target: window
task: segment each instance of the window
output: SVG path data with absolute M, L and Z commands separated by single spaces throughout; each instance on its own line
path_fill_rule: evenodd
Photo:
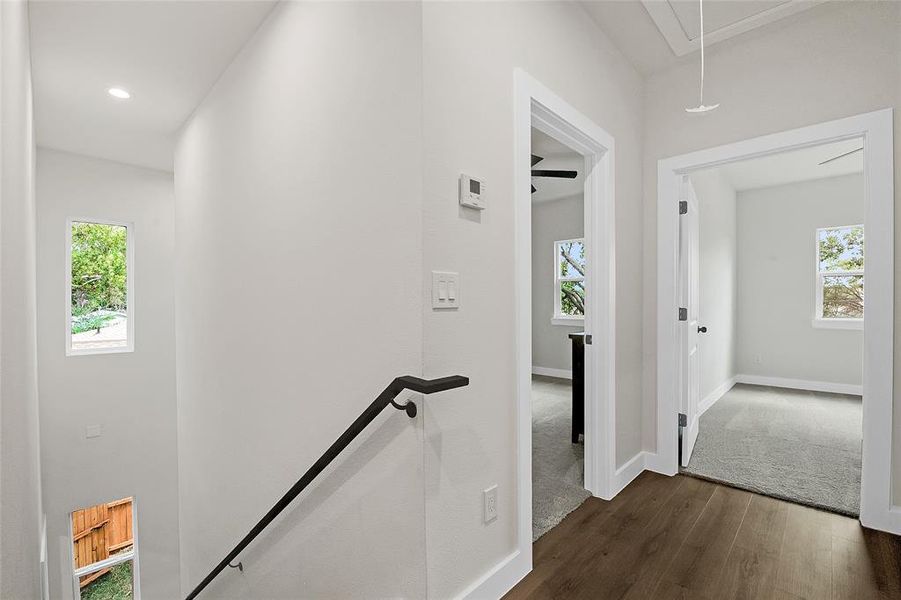
M 82 600 L 128 600 L 139 598 L 137 570 L 137 549 L 134 525 L 136 523 L 133 497 L 129 497 L 71 512 L 71 534 L 73 553 L 73 576 L 74 598 Z
M 847 328 L 862 328 L 864 312 L 864 229 L 862 225 L 847 226 L 817 229 L 817 238 L 816 309 L 814 325 L 818 327 Z
M 131 225 L 116 223 L 70 220 L 67 225 L 68 242 L 67 247 L 68 267 L 66 272 L 67 280 L 67 355 L 131 351 L 133 347 L 132 290 L 132 252 L 130 236 Z
M 585 312 L 585 278 L 586 262 L 584 240 L 580 238 L 576 239 L 558 241 L 554 243 L 555 269 L 555 302 L 554 315 L 552 321 L 556 324 L 569 324 L 578 325 L 583 321 Z

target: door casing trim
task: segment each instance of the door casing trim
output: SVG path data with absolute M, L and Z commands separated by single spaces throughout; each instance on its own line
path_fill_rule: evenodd
M 894 278 L 894 215 L 893 110 L 885 109 L 715 147 L 660 160 L 658 164 L 657 200 L 657 319 L 656 458 L 648 467 L 671 476 L 678 472 L 678 410 L 680 406 L 678 336 L 678 183 L 680 175 L 737 161 L 846 139 L 862 138 L 864 146 L 865 226 L 867 241 L 867 303 L 864 330 L 863 440 L 860 522 L 869 527 L 901 535 L 901 508 L 892 504 L 892 453 Z
M 615 461 L 615 273 L 614 169 L 615 145 L 612 136 L 522 69 L 514 69 L 513 80 L 514 271 L 516 434 L 516 545 L 514 551 L 461 594 L 461 598 L 500 597 L 532 570 L 531 376 L 532 372 L 531 329 L 531 130 L 533 126 L 585 156 L 586 177 L 584 187 L 587 266 L 585 331 L 593 335 L 593 344 L 585 348 L 585 487 L 595 496 L 609 500 L 622 488 L 618 485 L 628 473 L 617 472 Z

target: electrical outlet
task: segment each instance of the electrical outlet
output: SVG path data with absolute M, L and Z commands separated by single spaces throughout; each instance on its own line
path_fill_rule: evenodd
M 484 518 L 484 523 L 489 523 L 498 517 L 497 495 L 497 485 L 495 485 L 483 490 Z

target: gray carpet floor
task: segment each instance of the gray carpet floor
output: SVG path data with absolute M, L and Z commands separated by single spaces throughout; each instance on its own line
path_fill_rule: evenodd
M 698 438 L 688 466 L 682 472 L 768 495 L 853 516 L 859 516 L 862 428 L 862 404 L 860 396 L 853 396 L 738 384 L 701 416 Z
M 551 529 L 589 497 L 590 493 L 584 489 L 584 445 L 571 443 L 571 383 L 566 380 L 533 375 L 532 386 L 532 437 L 533 541 Z

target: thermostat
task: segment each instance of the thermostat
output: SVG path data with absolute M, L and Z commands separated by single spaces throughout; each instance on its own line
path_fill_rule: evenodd
M 486 209 L 485 201 L 482 196 L 485 194 L 485 187 L 483 182 L 461 173 L 459 187 L 459 201 L 461 205 L 479 210 Z

